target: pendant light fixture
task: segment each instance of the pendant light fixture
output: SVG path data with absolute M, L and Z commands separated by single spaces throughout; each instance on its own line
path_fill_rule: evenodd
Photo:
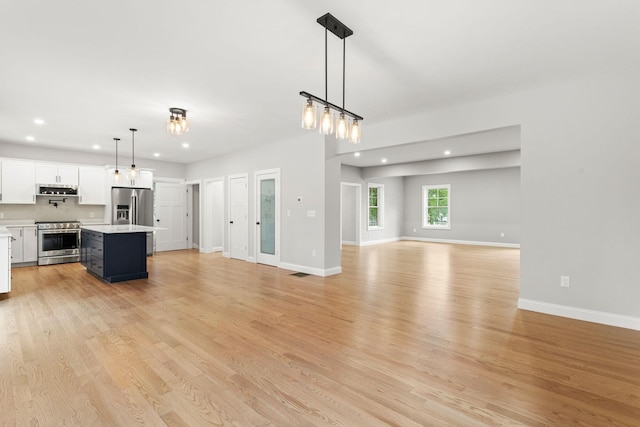
M 315 129 L 317 125 L 316 116 L 316 109 L 314 105 L 314 101 L 323 106 L 323 111 L 320 119 L 319 132 L 326 135 L 334 133 L 337 139 L 345 139 L 349 138 L 350 142 L 356 144 L 360 142 L 362 117 L 345 109 L 346 40 L 347 37 L 353 34 L 353 31 L 347 27 L 329 13 L 328 13 L 317 19 L 317 22 L 325 28 L 325 100 L 302 90 L 299 94 L 306 98 L 302 113 L 302 127 L 306 129 Z M 329 30 L 338 37 L 343 40 L 343 91 L 342 108 L 328 101 L 328 55 L 327 40 Z M 334 114 L 333 110 L 339 113 L 337 122 L 334 127 Z
M 128 129 L 132 132 L 132 162 L 130 172 L 130 177 L 131 179 L 135 179 L 137 174 L 135 163 L 135 141 L 134 136 L 137 129 L 133 128 Z
M 175 135 L 181 135 L 189 131 L 189 126 L 186 115 L 187 110 L 180 108 L 170 108 L 170 117 L 167 123 L 167 130 L 170 134 Z
M 118 143 L 120 140 L 120 138 L 113 138 L 115 142 L 115 148 L 116 146 L 115 153 L 115 164 L 114 179 L 117 183 L 118 182 L 120 178 L 118 167 Z

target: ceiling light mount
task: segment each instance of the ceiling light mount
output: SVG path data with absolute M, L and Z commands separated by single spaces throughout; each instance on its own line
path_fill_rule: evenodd
M 173 107 L 169 109 L 170 113 L 170 117 L 167 123 L 167 130 L 169 134 L 176 135 L 181 135 L 189 131 L 189 126 L 186 114 L 187 110 L 180 108 Z
M 346 38 L 353 35 L 353 31 L 329 13 L 317 18 L 317 22 L 325 28 L 325 99 L 316 96 L 304 91 L 299 92 L 306 99 L 302 114 L 302 127 L 306 129 L 315 129 L 317 126 L 317 115 L 314 101 L 324 108 L 321 116 L 319 129 L 320 133 L 327 135 L 335 132 L 336 139 L 349 139 L 352 143 L 356 144 L 360 142 L 362 116 L 356 114 L 345 109 L 346 42 Z M 327 38 L 329 31 L 336 36 L 343 40 L 343 78 L 342 105 L 341 107 L 328 101 L 328 61 Z M 334 115 L 338 114 L 337 126 L 334 127 Z

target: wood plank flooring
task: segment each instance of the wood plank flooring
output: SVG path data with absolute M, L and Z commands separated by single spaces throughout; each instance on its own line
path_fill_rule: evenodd
M 519 250 L 416 242 L 399 242 L 367 247 L 343 247 L 343 274 L 326 278 L 292 276 L 290 271 L 189 251 L 158 253 L 148 260 L 150 278 L 109 285 L 89 275 L 79 263 L 13 269 L 13 292 L 0 297 L 0 425 L 129 426 L 133 425 L 184 426 L 220 425 L 469 426 L 489 425 L 564 426 L 640 426 L 640 332 L 516 310 L 519 282 Z

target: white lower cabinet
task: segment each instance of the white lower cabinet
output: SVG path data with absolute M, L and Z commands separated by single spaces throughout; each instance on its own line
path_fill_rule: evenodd
M 7 234 L 0 234 L 0 293 L 6 293 L 11 291 L 11 236 Z
M 36 226 L 20 226 L 18 227 L 6 227 L 11 234 L 10 238 L 11 242 L 11 263 L 13 264 L 31 262 L 37 262 L 37 230 Z

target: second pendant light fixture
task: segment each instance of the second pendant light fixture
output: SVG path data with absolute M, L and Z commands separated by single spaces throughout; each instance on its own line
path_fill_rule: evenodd
M 130 179 L 135 179 L 138 175 L 135 163 L 135 132 L 138 130 L 134 128 L 131 128 L 128 130 L 132 132 L 132 162 L 131 166 L 129 170 L 129 175 Z M 115 154 L 115 160 L 114 181 L 119 182 L 121 175 L 118 169 L 118 144 L 121 138 L 113 138 L 116 147 Z

